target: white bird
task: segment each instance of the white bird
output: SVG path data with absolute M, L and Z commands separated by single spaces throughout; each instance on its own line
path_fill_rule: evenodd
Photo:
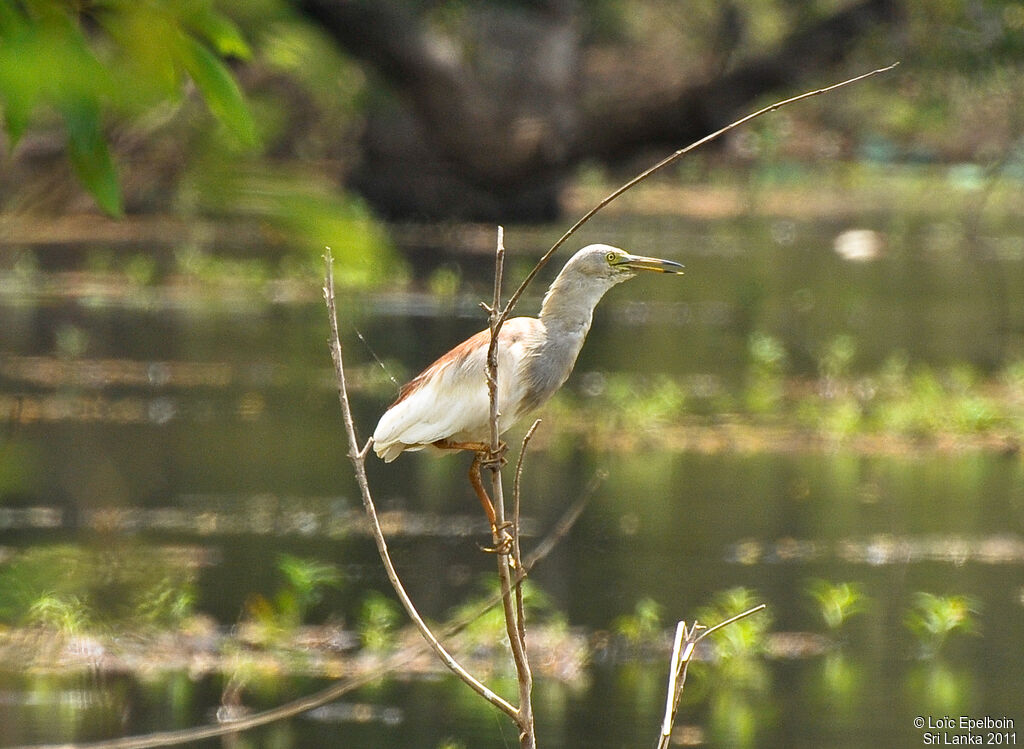
M 543 405 L 565 382 L 572 370 L 592 322 L 594 308 L 608 290 L 642 270 L 681 274 L 684 266 L 672 261 L 640 256 L 603 244 L 594 244 L 581 249 L 569 259 L 544 296 L 539 318 L 519 317 L 508 319 L 500 330 L 497 350 L 499 433 L 503 433 L 525 415 Z M 490 453 L 490 405 L 486 377 L 486 357 L 491 335 L 489 329 L 481 331 L 449 351 L 400 389 L 398 397 L 381 418 L 373 434 L 373 451 L 387 463 L 403 452 L 434 448 L 445 450 L 470 450 L 477 454 L 469 476 L 493 527 L 495 522 L 494 510 L 480 480 L 480 464 Z

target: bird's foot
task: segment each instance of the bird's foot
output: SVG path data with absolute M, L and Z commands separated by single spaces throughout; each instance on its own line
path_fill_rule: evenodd
M 514 544 L 514 540 L 509 530 L 513 527 L 512 523 L 506 521 L 499 525 L 492 525 L 492 537 L 494 540 L 494 546 L 490 547 L 480 547 L 482 551 L 489 553 L 495 553 L 501 555 L 510 555 Z M 510 559 L 510 564 L 515 567 L 514 562 Z
M 495 471 L 507 464 L 507 460 L 506 455 L 508 451 L 508 447 L 506 443 L 501 440 L 497 449 L 493 451 L 489 449 L 481 453 L 481 459 L 480 466 Z

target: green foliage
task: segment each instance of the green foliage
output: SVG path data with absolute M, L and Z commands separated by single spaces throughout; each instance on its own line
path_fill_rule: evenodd
M 42 627 L 68 637 L 79 635 L 88 629 L 93 622 L 94 616 L 89 610 L 88 605 L 78 596 L 72 593 L 54 593 L 43 593 L 32 600 L 22 620 L 25 625 Z
M 322 600 L 325 589 L 329 587 L 340 587 L 342 580 L 340 571 L 335 565 L 282 553 L 278 558 L 278 568 L 286 580 L 286 586 L 276 595 L 277 609 L 284 622 L 297 626 L 304 621 L 310 609 Z
M 202 94 L 215 117 L 229 130 L 239 143 L 250 146 L 255 145 L 257 141 L 256 128 L 239 88 L 231 73 L 217 57 L 202 43 L 192 38 L 185 38 L 182 42 L 180 54 L 182 67 L 186 70 Z
M 430 275 L 427 284 L 431 294 L 436 297 L 441 298 L 453 298 L 458 291 L 461 284 L 461 274 L 458 266 L 452 265 L 445 265 L 434 270 Z
M 499 590 L 499 584 L 495 575 L 482 575 L 477 586 L 479 594 L 450 611 L 449 619 L 457 621 L 468 621 L 463 634 L 469 641 L 482 647 L 491 647 L 500 642 L 507 642 L 504 614 L 501 605 L 493 605 L 481 614 L 482 606 Z M 566 626 L 564 616 L 555 608 L 551 598 L 531 580 L 527 579 L 521 583 L 527 619 L 534 625 L 541 625 L 562 629 Z
M 979 604 L 969 597 L 959 595 L 939 596 L 925 592 L 917 592 L 914 597 L 914 603 L 905 616 L 905 625 L 917 639 L 920 646 L 922 658 L 935 658 L 951 635 L 957 632 L 970 633 L 975 631 Z
M 831 380 L 836 380 L 848 377 L 850 373 L 850 366 L 856 354 L 856 341 L 852 336 L 843 334 L 836 336 L 826 344 L 819 358 L 818 364 L 819 376 Z
M 68 145 L 69 157 L 79 179 L 96 200 L 102 210 L 117 217 L 122 213 L 122 198 L 118 176 L 102 131 L 99 109 L 95 101 L 83 101 L 75 105 L 69 103 L 64 107 L 65 123 L 68 134 Z
M 758 717 L 764 715 L 764 698 L 770 684 L 770 676 L 761 655 L 765 652 L 767 633 L 771 625 L 771 618 L 765 610 L 725 626 L 712 634 L 721 661 L 714 668 L 714 682 L 709 700 L 709 729 L 719 743 L 730 746 L 754 745 L 759 725 Z M 717 593 L 709 604 L 698 611 L 697 621 L 707 626 L 713 626 L 758 604 L 756 593 L 744 587 L 737 587 Z
M 102 3 L 80 3 L 69 0 L 0 1 L 0 97 L 9 144 L 13 147 L 29 127 L 61 115 L 67 135 L 69 158 L 81 182 L 105 212 L 119 216 L 123 209 L 118 175 L 107 146 L 104 123 L 109 115 L 130 116 L 140 114 L 166 101 L 180 98 L 186 78 L 193 80 L 215 118 L 231 133 L 237 143 L 248 147 L 256 144 L 256 128 L 233 74 L 216 54 L 247 58 L 251 52 L 238 29 L 207 0 L 172 2 L 165 0 L 112 0 Z
M 17 556 L 0 571 L 0 621 L 11 624 L 45 626 L 67 634 L 116 625 L 153 626 L 168 628 L 178 626 L 194 612 L 194 572 L 171 553 L 143 546 L 122 546 L 95 548 L 73 545 L 53 545 L 33 548 Z
M 354 197 L 340 194 L 323 177 L 250 163 L 240 163 L 212 144 L 198 159 L 196 166 L 186 178 L 184 189 L 204 212 L 226 216 L 251 218 L 268 224 L 276 235 L 272 237 L 298 250 L 315 265 L 315 273 L 322 272 L 322 256 L 325 246 L 329 246 L 335 259 L 335 280 L 338 285 L 361 286 L 377 282 L 396 273 L 396 262 L 392 244 L 384 228 L 377 222 L 364 202 Z M 209 259 L 215 274 L 220 260 Z
M 711 635 L 715 640 L 719 654 L 724 658 L 745 658 L 764 652 L 766 635 L 771 625 L 771 618 L 765 610 L 754 615 L 746 617 L 719 630 Z M 736 587 L 715 594 L 710 604 L 699 610 L 697 614 L 697 621 L 708 626 L 713 626 L 729 618 L 752 608 L 759 603 L 756 594 L 750 589 L 743 587 Z
M 940 433 L 973 434 L 990 430 L 1008 421 L 1010 416 L 993 400 L 979 392 L 977 375 L 965 366 L 955 367 L 942 374 L 921 366 L 911 373 L 902 359 L 897 357 L 883 367 L 882 385 L 877 403 L 873 404 L 871 417 L 878 430 L 919 437 Z
M 358 628 L 361 641 L 366 649 L 373 651 L 382 651 L 387 649 L 392 645 L 395 631 L 401 619 L 401 609 L 393 600 L 374 590 L 362 602 Z
M 819 613 L 828 629 L 835 631 L 839 629 L 853 616 L 864 611 L 867 604 L 867 598 L 861 585 L 854 582 L 832 583 L 825 580 L 816 579 L 809 582 L 807 587 L 808 593 L 816 604 Z
M 321 602 L 326 589 L 340 587 L 342 580 L 341 574 L 335 565 L 281 553 L 277 559 L 278 569 L 284 579 L 284 583 L 271 598 L 255 592 L 246 599 L 245 610 L 247 622 L 250 626 L 248 632 L 249 638 L 261 644 L 268 645 L 276 644 L 282 637 L 291 633 L 304 623 L 311 609 Z
M 769 413 L 777 409 L 783 399 L 785 392 L 784 381 L 787 359 L 785 349 L 779 340 L 761 332 L 755 332 L 750 337 L 748 343 L 748 351 L 750 362 L 748 370 L 748 379 L 745 397 L 747 408 L 754 413 Z
M 652 598 L 644 598 L 636 602 L 633 612 L 619 617 L 613 622 L 612 627 L 615 632 L 626 639 L 631 645 L 639 645 L 653 642 L 659 637 L 663 629 L 662 615 L 663 607 Z

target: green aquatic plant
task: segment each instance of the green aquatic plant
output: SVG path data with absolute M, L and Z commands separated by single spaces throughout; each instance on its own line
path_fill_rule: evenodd
M 134 544 L 106 546 L 101 548 L 71 544 L 59 544 L 31 548 L 17 555 L 0 569 L 0 621 L 10 624 L 42 626 L 64 632 L 81 632 L 109 626 L 150 626 L 172 628 L 179 626 L 194 613 L 195 591 L 195 566 L 184 563 L 178 550 Z
M 824 346 L 818 358 L 818 368 L 819 376 L 827 379 L 838 380 L 850 377 L 851 364 L 856 354 L 856 340 L 852 335 L 842 334 L 834 337 Z
M 263 645 L 272 645 L 289 635 L 306 621 L 311 609 L 322 601 L 326 589 L 340 587 L 342 583 L 341 573 L 335 565 L 288 554 L 279 554 L 277 561 L 278 570 L 284 579 L 284 584 L 269 598 L 261 593 L 254 593 L 248 596 L 245 603 L 245 616 L 248 638 Z
M 771 619 L 766 610 L 735 621 L 711 634 L 714 639 L 719 662 L 700 671 L 708 677 L 709 731 L 718 743 L 727 746 L 752 746 L 756 744 L 759 731 L 770 718 L 770 705 L 767 700 L 771 679 L 764 658 Z M 709 604 L 697 611 L 697 622 L 713 625 L 757 606 L 757 595 L 750 588 L 736 587 L 716 593 Z
M 279 554 L 277 563 L 278 569 L 284 577 L 286 584 L 275 596 L 276 609 L 282 624 L 293 627 L 302 624 L 306 619 L 311 608 L 321 602 L 326 588 L 339 588 L 343 580 L 336 565 L 286 554 Z
M 70 593 L 45 592 L 29 603 L 22 621 L 27 625 L 42 627 L 68 637 L 79 635 L 91 628 L 95 617 L 85 602 L 77 595 Z
M 722 658 L 741 658 L 763 653 L 766 645 L 766 636 L 772 623 L 769 615 L 766 611 L 753 616 L 748 616 L 713 633 L 718 653 Z M 699 610 L 697 614 L 697 621 L 713 623 L 721 622 L 739 613 L 755 607 L 759 602 L 754 591 L 744 587 L 735 587 L 720 592 L 714 595 L 710 603 Z
M 358 628 L 360 639 L 365 649 L 373 651 L 382 651 L 387 649 L 393 644 L 394 634 L 403 617 L 399 605 L 391 599 L 377 591 L 372 591 L 363 601 L 361 607 Z
M 824 580 L 816 579 L 809 582 L 807 588 L 808 595 L 812 598 L 823 621 L 828 629 L 834 631 L 839 629 L 853 616 L 864 611 L 867 604 L 867 598 L 860 584 L 853 582 L 834 583 Z
M 614 620 L 612 627 L 615 633 L 621 636 L 632 645 L 639 645 L 653 642 L 660 636 L 663 630 L 663 607 L 654 599 L 647 597 L 636 602 L 633 612 L 621 616 Z
M 501 605 L 491 605 L 484 611 L 486 604 L 494 604 L 494 595 L 499 588 L 494 575 L 481 575 L 476 587 L 479 592 L 449 612 L 448 620 L 466 623 L 463 633 L 470 643 L 484 647 L 491 647 L 500 642 L 507 642 L 506 626 Z M 567 626 L 564 615 L 555 606 L 551 598 L 531 579 L 521 581 L 525 613 L 535 630 L 543 628 L 550 632 L 566 630 Z
M 953 633 L 973 633 L 976 629 L 979 604 L 970 597 L 959 595 L 940 596 L 925 592 L 917 592 L 914 597 L 914 603 L 907 613 L 904 621 L 906 626 L 919 642 L 921 657 L 926 658 L 935 658 Z
M 744 398 L 747 407 L 751 412 L 759 414 L 775 412 L 783 402 L 785 391 L 785 375 L 788 358 L 782 342 L 775 338 L 762 332 L 755 332 L 749 337 L 747 346 L 749 360 L 746 387 Z

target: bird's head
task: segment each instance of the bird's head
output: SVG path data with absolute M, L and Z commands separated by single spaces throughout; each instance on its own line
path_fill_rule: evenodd
M 583 248 L 569 259 L 549 289 L 542 304 L 541 317 L 545 319 L 572 318 L 578 317 L 581 309 L 586 311 L 580 318 L 586 320 L 585 328 L 589 326 L 592 310 L 606 292 L 617 284 L 632 278 L 640 271 L 651 271 L 681 275 L 684 267 L 680 264 L 669 260 L 633 255 L 618 248 L 602 244 L 595 244 Z
M 683 274 L 684 266 L 676 262 L 657 258 L 633 255 L 621 249 L 603 244 L 593 244 L 580 250 L 566 263 L 566 269 L 572 268 L 583 275 L 609 280 L 614 284 L 634 277 L 638 271 L 650 271 L 674 274 Z

